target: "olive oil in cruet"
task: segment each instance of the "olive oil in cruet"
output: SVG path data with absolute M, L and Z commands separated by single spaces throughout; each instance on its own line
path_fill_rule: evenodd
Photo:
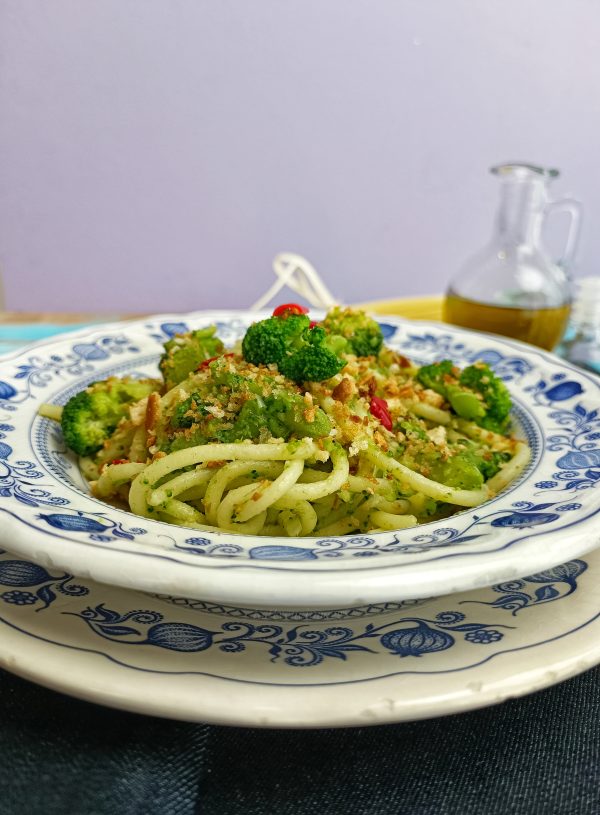
M 447 322 L 473 329 L 509 336 L 546 349 L 553 349 L 562 338 L 570 315 L 571 289 L 566 271 L 572 262 L 578 239 L 581 209 L 579 202 L 572 199 L 549 201 L 547 184 L 559 172 L 525 164 L 508 164 L 495 167 L 490 170 L 501 180 L 501 198 L 491 243 L 467 261 L 448 287 L 444 305 L 444 318 Z M 571 218 L 567 243 L 561 261 L 553 261 L 542 245 L 541 232 L 547 213 L 558 210 L 567 211 Z

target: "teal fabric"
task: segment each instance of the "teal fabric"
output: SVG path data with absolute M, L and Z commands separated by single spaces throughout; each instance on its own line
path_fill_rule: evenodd
M 81 323 L 65 325 L 61 325 L 49 323 L 31 323 L 15 324 L 9 325 L 0 323 L 0 354 L 8 353 L 17 350 L 21 346 L 47 338 L 60 333 L 64 333 L 74 331 L 90 325 L 89 323 Z

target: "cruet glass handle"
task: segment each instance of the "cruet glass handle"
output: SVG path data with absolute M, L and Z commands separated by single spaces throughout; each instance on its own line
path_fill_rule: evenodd
M 551 212 L 566 212 L 570 217 L 570 223 L 565 246 L 562 255 L 556 264 L 567 271 L 571 268 L 576 252 L 579 240 L 582 216 L 582 205 L 580 201 L 570 198 L 562 199 L 548 202 L 545 207 L 545 217 Z

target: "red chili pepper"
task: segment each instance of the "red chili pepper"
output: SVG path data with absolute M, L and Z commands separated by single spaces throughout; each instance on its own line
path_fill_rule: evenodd
M 388 405 L 385 399 L 375 396 L 373 396 L 370 401 L 370 411 L 373 416 L 378 419 L 385 428 L 390 431 L 392 430 L 392 421 Z
M 290 315 L 300 315 L 308 313 L 308 309 L 301 305 L 294 303 L 286 303 L 275 308 L 273 312 L 273 316 L 278 317 L 286 317 Z
M 128 459 L 122 458 L 124 459 L 115 459 L 110 462 L 111 465 L 125 464 L 130 462 L 129 461 Z
M 232 357 L 236 354 L 232 353 L 225 353 L 225 354 L 214 356 L 201 362 L 197 367 L 197 370 L 201 370 L 207 368 L 209 364 L 222 357 Z

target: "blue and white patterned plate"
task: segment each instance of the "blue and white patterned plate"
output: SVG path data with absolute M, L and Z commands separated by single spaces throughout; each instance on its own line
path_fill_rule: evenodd
M 445 520 L 406 530 L 337 538 L 271 539 L 204 533 L 139 518 L 91 498 L 73 457 L 66 453 L 58 426 L 35 415 L 41 401 L 61 404 L 91 381 L 113 374 L 154 374 L 162 342 L 176 332 L 216 322 L 226 345 L 238 339 L 256 315 L 228 312 L 198 312 L 93 328 L 33 346 L 0 359 L 0 543 L 46 567 L 87 575 L 104 583 L 244 607 L 345 608 L 445 594 L 519 577 L 581 555 L 600 543 L 595 516 L 600 508 L 600 380 L 544 352 L 512 341 L 442 325 L 382 317 L 387 342 L 420 363 L 448 357 L 463 365 L 482 358 L 507 382 L 515 401 L 514 417 L 519 432 L 533 448 L 532 462 L 522 477 L 494 500 Z
M 60 691 L 108 705 L 173 718 L 251 726 L 330 726 L 374 724 L 437 716 L 491 704 L 550 685 L 600 662 L 600 552 L 524 577 L 481 590 L 431 600 L 415 608 L 388 610 L 377 617 L 339 621 L 335 613 L 324 619 L 296 621 L 242 616 L 239 609 L 178 607 L 138 592 L 104 586 L 0 551 L 0 666 Z

